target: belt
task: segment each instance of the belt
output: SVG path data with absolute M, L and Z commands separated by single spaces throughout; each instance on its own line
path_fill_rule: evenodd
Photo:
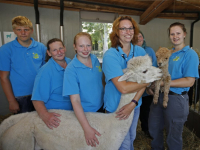
M 169 95 L 184 95 L 188 93 L 189 92 L 185 91 L 180 94 L 175 93 L 171 91 L 169 91 Z
M 14 98 L 19 98 L 31 96 L 32 95 L 25 95 L 23 96 L 18 96 Z

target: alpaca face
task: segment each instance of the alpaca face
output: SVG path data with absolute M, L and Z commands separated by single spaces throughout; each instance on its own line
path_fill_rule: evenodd
M 161 47 L 161 49 L 160 47 L 156 53 L 157 61 L 157 65 L 160 67 L 162 67 L 168 64 L 169 58 L 171 56 L 172 52 L 172 50 L 170 50 L 164 47 Z
M 129 79 L 129 81 L 140 83 L 147 83 L 152 82 L 161 78 L 162 74 L 160 69 L 153 66 L 152 67 L 152 62 L 150 57 L 147 55 L 145 56 L 143 56 L 135 57 L 130 60 L 129 61 L 126 70 L 124 72 L 126 73 L 117 81 L 121 81 Z

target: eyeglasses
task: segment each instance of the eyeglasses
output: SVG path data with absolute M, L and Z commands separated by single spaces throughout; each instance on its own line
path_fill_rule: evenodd
M 134 27 L 129 27 L 131 28 L 119 28 L 119 30 L 120 30 L 124 33 L 128 31 L 129 29 L 129 32 L 133 32 L 134 31 Z

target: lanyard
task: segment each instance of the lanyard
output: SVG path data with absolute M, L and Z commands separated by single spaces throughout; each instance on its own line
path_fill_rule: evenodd
M 121 56 L 125 61 L 127 66 L 127 62 L 125 58 L 124 54 L 121 54 Z M 133 54 L 132 59 L 134 56 L 134 45 L 133 48 Z M 116 49 L 119 53 L 119 49 L 117 48 Z

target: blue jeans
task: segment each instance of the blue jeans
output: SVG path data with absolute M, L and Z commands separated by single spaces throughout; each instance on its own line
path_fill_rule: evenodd
M 140 111 L 140 107 L 138 107 L 138 108 L 134 110 L 134 114 L 132 123 L 130 128 L 126 136 L 125 137 L 125 138 L 120 147 L 119 150 L 134 150 L 133 143 L 136 137 L 136 131 L 139 117 Z

